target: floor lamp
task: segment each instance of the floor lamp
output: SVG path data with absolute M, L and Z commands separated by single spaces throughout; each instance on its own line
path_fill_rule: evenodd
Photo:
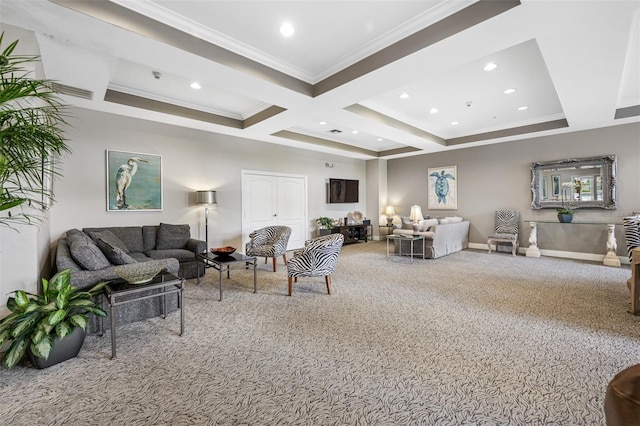
M 216 196 L 216 191 L 210 190 L 204 191 L 196 191 L 196 205 L 205 205 L 205 234 L 206 250 L 208 251 L 210 247 L 208 243 L 208 216 L 209 206 L 217 205 Z

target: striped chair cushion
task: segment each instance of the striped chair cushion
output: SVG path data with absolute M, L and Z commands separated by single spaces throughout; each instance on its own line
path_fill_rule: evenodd
M 632 250 L 635 248 L 640 248 L 640 215 L 635 216 L 631 216 L 623 218 L 623 224 L 626 242 L 626 246 L 628 254 L 629 260 L 632 261 Z

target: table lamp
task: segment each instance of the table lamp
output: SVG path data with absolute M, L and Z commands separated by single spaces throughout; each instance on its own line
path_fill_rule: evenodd
M 417 230 L 418 224 L 418 222 L 423 220 L 424 218 L 421 210 L 421 206 L 415 205 L 411 207 L 410 217 L 409 217 L 411 221 L 413 221 L 414 230 Z
M 388 205 L 385 209 L 384 213 L 387 217 L 387 225 L 390 226 L 391 226 L 394 218 L 392 217 L 395 215 L 395 211 L 393 206 L 392 205 Z

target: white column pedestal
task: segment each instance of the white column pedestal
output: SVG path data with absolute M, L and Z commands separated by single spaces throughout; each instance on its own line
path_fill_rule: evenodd
M 530 229 L 531 227 L 529 241 L 530 246 L 526 249 L 526 257 L 540 258 L 541 254 L 537 244 L 537 222 L 530 222 Z
M 617 248 L 617 242 L 615 236 L 615 224 L 607 224 L 608 230 L 608 239 L 606 244 L 607 252 L 605 256 L 603 261 L 603 265 L 608 266 L 616 267 L 620 267 L 621 265 L 620 261 L 616 254 Z

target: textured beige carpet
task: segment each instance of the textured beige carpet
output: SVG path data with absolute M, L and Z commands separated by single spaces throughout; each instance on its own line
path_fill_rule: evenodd
M 536 259 L 468 250 L 439 259 L 410 262 L 404 258 L 385 259 L 385 242 L 369 242 L 344 246 L 334 278 L 332 297 L 326 294 L 323 278 L 299 280 L 292 297 L 287 296 L 285 268 L 274 274 L 268 265 L 260 264 L 257 295 L 252 292 L 251 272 L 236 270 L 224 284 L 224 301 L 217 302 L 217 274 L 211 269 L 199 286 L 190 280 L 186 292 L 186 335 L 179 337 L 179 314 L 118 327 L 118 359 L 110 361 L 110 337 L 88 336 L 79 357 L 40 372 L 26 365 L 0 371 L 0 423 L 8 425 L 172 425 L 205 424 L 238 425 L 460 425 L 464 424 L 511 425 L 604 425 L 603 401 L 607 382 L 621 369 L 640 362 L 640 319 L 627 313 L 629 269 L 547 258 Z

